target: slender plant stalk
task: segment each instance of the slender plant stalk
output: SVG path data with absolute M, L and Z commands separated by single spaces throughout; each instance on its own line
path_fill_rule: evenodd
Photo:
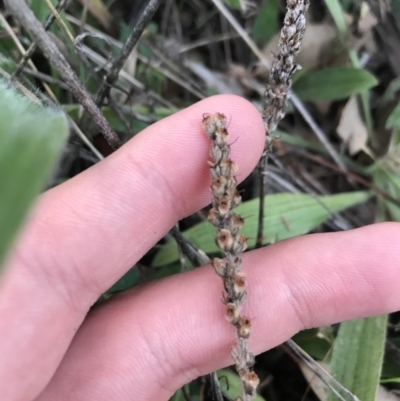
M 178 227 L 179 226 L 174 226 L 170 231 L 170 232 L 178 244 L 181 249 L 183 253 L 189 260 L 194 267 L 198 267 L 211 262 L 207 255 L 202 250 L 197 247 L 186 238 L 181 232 Z
M 119 56 L 113 61 L 112 65 L 99 90 L 96 96 L 96 104 L 101 108 L 106 97 L 108 97 L 110 88 L 116 83 L 120 72 L 129 56 L 138 42 L 146 26 L 154 15 L 162 0 L 150 0 L 138 20 L 138 21 L 125 42 Z
M 71 92 L 92 118 L 107 141 L 114 150 L 119 148 L 122 144 L 120 140 L 90 96 L 69 64 L 54 42 L 49 36 L 43 27 L 33 14 L 25 0 L 5 0 L 6 6 L 29 32 L 34 40 L 41 49 L 45 55 L 60 74 L 64 81 L 69 87 Z
M 300 68 L 294 61 L 295 55 L 299 52 L 306 25 L 306 20 L 305 15 L 309 6 L 309 0 L 287 0 L 287 10 L 281 31 L 278 46 L 278 51 L 273 60 L 269 76 L 269 83 L 264 95 L 265 103 L 265 107 L 262 113 L 266 130 L 266 140 L 264 152 L 258 166 L 260 185 L 260 196 L 258 230 L 256 244 L 257 248 L 262 246 L 264 229 L 265 172 L 268 160 L 268 154 L 271 150 L 272 134 L 276 129 L 279 123 L 285 117 L 285 107 L 287 103 L 294 73 Z
M 23 70 L 28 60 L 30 60 L 34 53 L 37 48 L 37 43 L 32 43 L 20 61 L 12 75 L 12 79 L 16 79 Z M 43 25 L 44 28 L 47 32 L 56 19 L 55 13 L 50 13 L 46 19 Z M 58 4 L 57 4 L 56 9 L 59 13 L 67 4 L 69 0 L 59 0 Z
M 241 313 L 247 296 L 246 285 L 246 276 L 241 270 L 242 261 L 239 255 L 247 249 L 246 237 L 239 232 L 244 223 L 241 216 L 233 212 L 233 208 L 241 202 L 241 198 L 236 187 L 237 182 L 234 175 L 237 171 L 237 166 L 230 158 L 230 147 L 227 142 L 228 134 L 226 126 L 227 122 L 226 117 L 220 113 L 212 115 L 205 115 L 203 119 L 204 130 L 212 142 L 210 150 L 211 161 L 209 163 L 212 182 L 212 208 L 208 215 L 208 219 L 217 229 L 216 242 L 226 256 L 226 260 L 214 258 L 212 264 L 217 274 L 222 278 L 225 290 L 223 301 L 227 307 L 226 318 L 236 328 L 237 344 L 232 350 L 231 354 L 242 384 L 242 398 L 236 398 L 245 401 L 249 401 L 256 396 L 256 390 L 259 383 L 259 378 L 253 370 L 254 361 L 254 355 L 248 350 L 247 341 L 251 331 L 251 320 Z

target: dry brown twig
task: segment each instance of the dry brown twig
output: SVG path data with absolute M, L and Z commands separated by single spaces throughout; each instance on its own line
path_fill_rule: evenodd
M 225 291 L 223 300 L 227 308 L 226 319 L 236 328 L 237 346 L 233 348 L 231 354 L 236 366 L 242 385 L 242 397 L 236 400 L 249 401 L 255 397 L 259 380 L 252 368 L 254 364 L 254 355 L 248 350 L 247 341 L 251 331 L 251 320 L 242 314 L 242 308 L 247 296 L 246 287 L 246 276 L 241 270 L 242 261 L 239 255 L 247 249 L 246 237 L 239 232 L 244 223 L 242 217 L 231 210 L 241 202 L 241 197 L 236 187 L 237 181 L 234 175 L 238 169 L 236 164 L 230 159 L 230 147 L 227 142 L 228 134 L 226 126 L 227 121 L 225 116 L 219 112 L 213 115 L 205 115 L 203 119 L 203 126 L 207 135 L 212 142 L 210 150 L 211 161 L 209 163 L 212 182 L 212 208 L 209 212 L 208 219 L 217 229 L 216 242 L 225 254 L 226 259 L 214 258 L 212 264 L 216 272 L 223 280 Z

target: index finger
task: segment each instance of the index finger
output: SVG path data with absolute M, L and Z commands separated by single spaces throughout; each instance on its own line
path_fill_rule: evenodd
M 117 280 L 181 218 L 210 203 L 210 180 L 207 165 L 209 142 L 201 126 L 203 113 L 223 112 L 231 121 L 229 131 L 233 140 L 239 138 L 232 147 L 232 156 L 239 167 L 239 180 L 243 180 L 254 168 L 262 152 L 264 143 L 264 126 L 258 111 L 247 101 L 236 96 L 222 95 L 204 100 L 146 129 L 107 159 L 67 182 L 51 190 L 41 198 L 19 242 L 1 286 L 0 319 L 0 355 L 0 393 L 9 395 L 8 399 L 28 399 L 39 392 L 50 378 L 90 306 L 96 301 L 97 297 Z M 28 377 L 23 384 L 15 378 Z

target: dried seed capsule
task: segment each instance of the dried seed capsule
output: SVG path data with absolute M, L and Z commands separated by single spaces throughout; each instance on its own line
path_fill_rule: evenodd
M 229 220 L 227 229 L 228 228 L 231 231 L 234 236 L 236 236 L 244 224 L 244 220 L 243 219 L 240 215 L 233 213 L 232 213 Z
M 224 177 L 221 176 L 217 178 L 212 180 L 212 189 L 215 197 L 216 196 L 222 196 L 225 194 L 225 190 L 228 183 L 228 180 Z
M 226 274 L 226 262 L 222 259 L 218 258 L 214 258 L 212 262 L 212 265 L 215 271 L 219 276 L 224 277 Z
M 231 248 L 231 252 L 235 255 L 239 254 L 243 252 L 247 249 L 247 243 L 246 238 L 243 234 L 239 234 L 241 235 L 236 236 L 234 240 Z
M 239 319 L 238 323 L 239 327 L 239 334 L 241 338 L 245 338 L 245 339 L 249 338 L 251 330 L 251 323 L 250 319 L 244 316 L 241 316 Z
M 226 127 L 226 116 L 221 113 L 216 113 L 213 115 L 205 113 L 204 115 L 203 113 L 203 127 L 207 135 L 211 140 L 215 140 L 216 138 L 216 131 L 222 129 Z
M 233 223 L 241 229 L 242 228 L 244 224 L 244 220 L 239 214 L 233 213 L 232 215 L 232 219 Z
M 228 303 L 226 304 L 227 308 L 226 315 L 226 319 L 232 324 L 237 324 L 239 320 L 241 308 L 233 303 Z
M 237 189 L 236 188 L 233 196 L 233 203 L 232 201 L 233 207 L 234 207 L 240 204 L 242 199 L 240 194 L 239 193 Z
M 216 112 L 218 113 L 215 113 L 213 117 L 214 117 L 214 122 L 216 129 L 220 129 L 221 128 L 226 127 L 226 123 L 227 121 L 226 116 L 222 113 Z
M 234 241 L 234 240 L 230 231 L 226 229 L 220 229 L 218 230 L 217 231 L 216 242 L 219 247 L 225 252 L 230 252 L 232 248 Z
M 215 136 L 215 131 L 216 129 L 214 120 L 212 115 L 208 114 L 203 114 L 203 120 L 202 122 L 204 130 L 209 138 L 212 140 L 214 140 Z
M 239 296 L 244 293 L 245 289 L 246 281 L 246 274 L 242 272 L 240 272 L 236 274 L 233 279 L 233 286 L 235 294 Z
M 220 127 L 216 129 L 215 133 L 215 137 L 214 139 L 216 144 L 220 147 L 228 146 L 226 143 L 228 135 L 227 129 L 224 127 Z
M 231 207 L 231 201 L 229 197 L 225 196 L 218 198 L 218 211 L 221 216 L 221 217 L 225 217 L 230 211 Z
M 220 224 L 221 217 L 220 216 L 218 210 L 214 209 L 216 208 L 211 208 L 213 209 L 210 209 L 207 216 L 207 220 L 213 224 L 213 225 L 218 227 Z
M 245 393 L 252 397 L 256 396 L 256 390 L 259 383 L 259 379 L 255 372 L 251 371 L 252 372 L 248 372 L 241 376 L 241 377 L 244 387 Z
M 221 174 L 225 176 L 229 176 L 233 174 L 238 171 L 238 166 L 229 158 L 225 158 L 221 160 L 219 164 L 221 168 Z

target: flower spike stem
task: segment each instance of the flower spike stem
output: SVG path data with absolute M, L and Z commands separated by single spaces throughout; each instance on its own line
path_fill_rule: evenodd
M 241 313 L 247 296 L 246 285 L 246 276 L 241 270 L 242 261 L 239 255 L 247 249 L 246 237 L 239 232 L 244 223 L 241 216 L 233 212 L 233 208 L 241 202 L 241 198 L 236 187 L 237 181 L 234 174 L 239 170 L 237 166 L 230 158 L 230 147 L 227 142 L 228 137 L 226 117 L 220 113 L 203 115 L 203 127 L 211 143 L 209 164 L 212 181 L 212 208 L 209 212 L 208 219 L 217 229 L 216 238 L 216 243 L 224 253 L 227 259 L 214 258 L 212 264 L 216 273 L 222 278 L 225 291 L 223 299 L 227 309 L 225 318 L 236 328 L 237 346 L 233 348 L 231 354 L 242 384 L 242 397 L 235 400 L 250 401 L 256 396 L 256 390 L 259 383 L 259 378 L 253 370 L 254 356 L 248 349 L 247 343 L 251 330 L 251 320 Z
M 272 144 L 272 135 L 279 123 L 285 117 L 285 107 L 289 98 L 293 75 L 301 68 L 295 61 L 295 57 L 300 50 L 302 41 L 306 27 L 306 13 L 309 7 L 309 0 L 287 0 L 286 5 L 286 14 L 280 34 L 278 45 L 278 51 L 273 60 L 269 76 L 269 83 L 264 94 L 265 106 L 262 114 L 266 131 L 266 139 L 264 151 L 258 167 L 260 182 L 260 194 L 259 215 L 258 230 L 256 244 L 256 248 L 261 247 L 263 242 L 264 220 L 265 175 L 265 171 L 267 167 L 268 155 L 271 150 Z

